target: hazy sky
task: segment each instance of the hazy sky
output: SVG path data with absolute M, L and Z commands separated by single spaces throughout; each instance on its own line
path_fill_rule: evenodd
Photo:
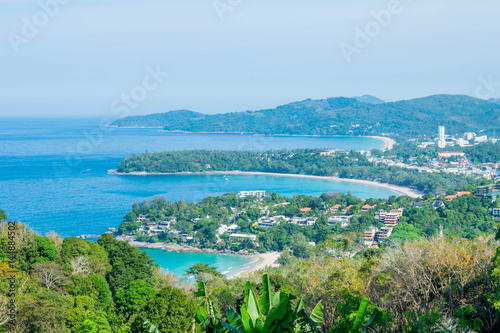
M 482 98 L 500 98 L 500 0 L 467 1 L 463 0 L 356 0 L 134 0 L 58 0 L 31 1 L 25 0 L 0 0 L 0 115 L 118 116 L 188 109 L 208 113 L 261 109 L 304 99 L 371 94 L 389 101 L 419 97 L 440 93 L 475 95 Z

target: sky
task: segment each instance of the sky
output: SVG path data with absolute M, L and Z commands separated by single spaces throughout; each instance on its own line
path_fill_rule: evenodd
M 500 98 L 500 2 L 496 0 L 356 0 L 119 0 L 0 0 L 0 116 L 88 116 L 119 117 L 187 109 L 210 114 L 269 108 L 307 98 L 348 97 L 370 94 L 388 101 L 416 98 L 436 94 L 465 94 L 485 99 Z

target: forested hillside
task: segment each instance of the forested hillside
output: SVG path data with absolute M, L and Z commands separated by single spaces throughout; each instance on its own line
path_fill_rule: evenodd
M 443 332 L 497 332 L 500 328 L 500 269 L 499 244 L 492 235 L 482 235 L 470 240 L 452 237 L 437 237 L 381 249 L 362 249 L 348 233 L 345 237 L 330 236 L 320 243 L 303 251 L 283 251 L 278 268 L 268 268 L 229 280 L 214 267 L 201 263 L 191 266 L 186 273 L 195 276 L 198 285 L 182 283 L 181 277 L 161 272 L 146 254 L 106 234 L 96 243 L 71 237 L 64 239 L 53 233 L 43 236 L 38 235 L 24 225 L 1 223 L 0 228 L 0 331 L 11 333 L 144 333 L 148 332 L 163 333 L 178 332 L 207 333 L 211 332 L 230 333 L 295 332 L 299 333 L 340 332 Z M 16 253 L 15 260 L 10 259 L 12 251 Z
M 321 150 L 306 149 L 306 150 L 256 152 L 244 151 L 207 151 L 203 150 L 185 151 L 177 151 L 158 153 L 149 153 L 127 157 L 117 166 L 117 171 L 121 173 L 143 172 L 150 173 L 203 172 L 220 171 L 240 171 L 311 175 L 320 176 L 334 176 L 347 179 L 358 179 L 375 181 L 413 188 L 423 192 L 448 191 L 473 185 L 478 185 L 480 181 L 470 177 L 465 177 L 447 173 L 423 173 L 413 170 L 372 163 L 363 155 L 357 152 L 338 152 L 331 156 L 320 156 Z
M 204 116 L 190 111 L 179 111 L 140 117 L 129 117 L 113 122 L 114 126 L 156 127 L 161 124 L 167 131 L 210 132 L 225 132 L 271 134 L 315 135 L 386 135 L 397 138 L 421 137 L 425 135 L 435 137 L 439 125 L 445 126 L 448 134 L 462 134 L 469 131 L 476 132 L 483 130 L 496 130 L 500 121 L 500 105 L 464 95 L 436 95 L 423 98 L 395 102 L 374 104 L 366 103 L 355 98 L 331 98 L 320 100 L 306 100 L 285 105 L 272 109 L 209 115 Z

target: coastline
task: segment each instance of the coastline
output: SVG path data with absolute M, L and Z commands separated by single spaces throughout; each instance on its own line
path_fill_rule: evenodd
M 392 150 L 394 146 L 397 142 L 393 139 L 388 137 L 380 136 L 367 136 L 365 137 L 381 140 L 384 142 L 385 146 L 386 147 L 382 150 L 385 151 Z
M 172 176 L 195 175 L 215 175 L 219 174 L 226 175 L 250 175 L 263 176 L 286 177 L 320 179 L 335 181 L 355 183 L 386 188 L 398 193 L 414 198 L 420 198 L 423 194 L 413 189 L 395 185 L 366 180 L 354 179 L 341 178 L 330 176 L 315 176 L 311 175 L 289 174 L 258 172 L 234 171 L 220 171 L 198 172 L 161 173 L 134 172 L 132 173 L 120 173 L 115 170 L 108 170 L 108 174 L 127 176 Z
M 303 134 L 261 134 L 253 132 L 195 132 L 179 130 L 161 130 L 158 132 L 171 133 L 196 134 L 230 134 L 251 135 L 260 136 L 293 137 L 335 137 L 358 138 L 371 138 L 383 141 L 385 146 L 383 149 L 383 151 L 391 150 L 397 142 L 393 139 L 383 136 L 360 136 L 338 135 L 325 135 Z M 129 126 L 131 127 L 112 125 L 108 125 L 107 127 L 119 128 L 130 129 L 159 129 L 163 127 L 145 127 Z
M 251 266 L 230 276 L 231 278 L 240 277 L 252 272 L 262 269 L 268 266 L 275 267 L 280 265 L 275 263 L 280 256 L 280 252 L 252 253 L 245 250 L 237 252 L 228 250 L 226 251 L 219 251 L 211 249 L 201 249 L 187 245 L 181 245 L 174 243 L 148 243 L 135 241 L 133 236 L 116 236 L 117 240 L 126 241 L 132 246 L 139 248 L 161 249 L 167 252 L 193 253 L 216 254 L 235 255 L 253 257 L 259 260 Z

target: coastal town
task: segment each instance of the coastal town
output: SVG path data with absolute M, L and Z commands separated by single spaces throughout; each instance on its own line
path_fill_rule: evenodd
M 500 192 L 500 185 L 479 186 L 474 192 L 464 191 L 445 194 L 431 194 L 418 199 L 400 197 L 399 201 L 389 200 L 360 199 L 339 194 L 324 195 L 320 198 L 310 198 L 297 196 L 290 200 L 262 190 L 242 191 L 237 194 L 228 194 L 221 198 L 209 198 L 213 205 L 208 208 L 202 205 L 198 207 L 201 211 L 220 209 L 220 204 L 232 201 L 235 205 L 221 207 L 228 213 L 217 216 L 204 215 L 194 215 L 186 221 L 180 223 L 179 217 L 186 219 L 185 212 L 180 211 L 178 216 L 161 216 L 157 210 L 152 214 L 138 214 L 133 221 L 124 221 L 120 228 L 109 231 L 122 239 L 147 245 L 149 242 L 158 248 L 159 243 L 164 243 L 164 248 L 198 253 L 202 247 L 227 253 L 244 254 L 260 253 L 272 250 L 263 245 L 263 239 L 274 229 L 290 226 L 294 232 L 308 233 L 304 230 L 322 227 L 332 229 L 328 232 L 341 233 L 345 230 L 361 232 L 364 237 L 359 241 L 367 248 L 378 248 L 391 237 L 408 208 L 413 215 L 424 209 L 442 212 L 451 209 L 463 198 L 468 200 L 487 199 L 489 203 L 488 212 L 492 220 L 500 218 L 500 208 L 496 199 Z M 443 225 L 436 225 L 435 234 L 443 235 Z M 137 210 L 150 211 L 148 203 L 143 203 Z M 211 231 L 214 235 L 207 243 L 203 241 Z M 316 242 L 311 237 L 308 242 L 308 246 L 315 246 Z M 132 212 L 125 217 L 135 217 Z M 171 242 L 180 245 L 172 247 Z M 273 250 L 283 250 L 274 247 Z

